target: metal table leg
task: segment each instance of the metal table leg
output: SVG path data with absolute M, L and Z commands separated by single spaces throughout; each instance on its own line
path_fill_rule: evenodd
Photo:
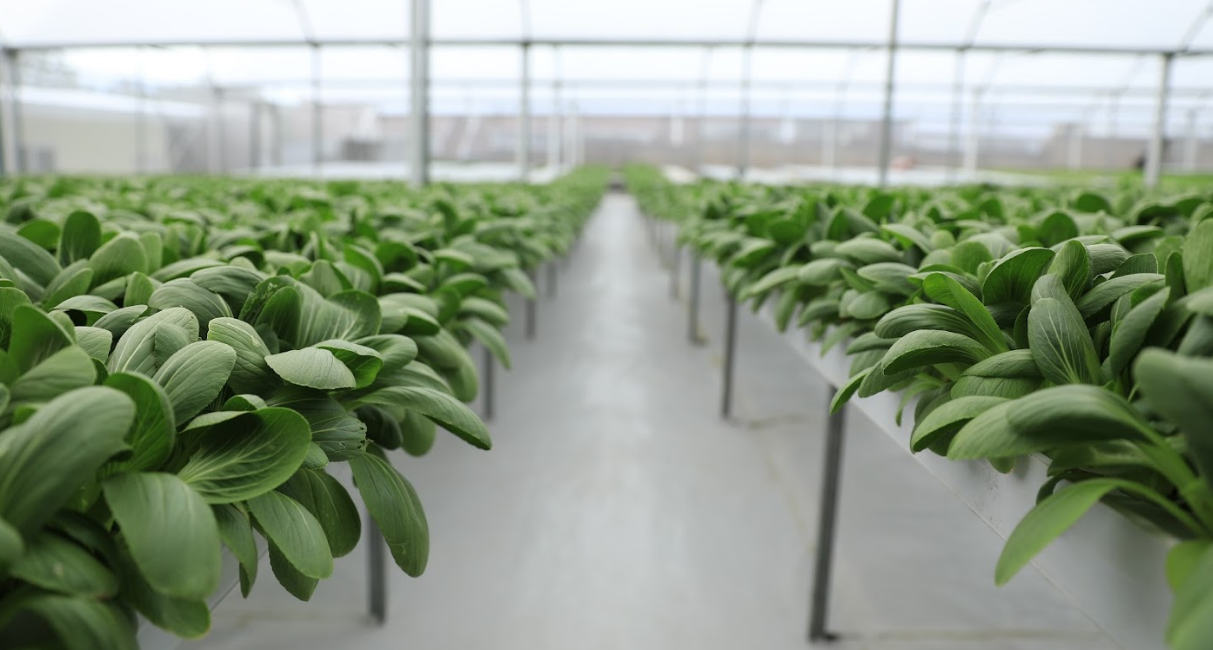
M 675 300 L 679 298 L 680 288 L 680 274 L 682 251 L 682 247 L 675 242 L 673 254 L 673 265 L 671 277 L 671 298 Z
M 536 337 L 537 301 L 535 298 L 528 298 L 526 304 L 526 338 L 531 341 Z M 537 274 L 534 268 L 528 271 L 528 275 L 538 294 L 537 279 Z
M 736 349 L 736 331 L 737 303 L 733 296 L 726 291 L 726 317 L 724 338 L 725 354 L 723 373 L 723 381 L 721 403 L 721 417 L 727 419 L 732 418 L 733 384 Z
M 377 526 L 372 518 L 366 513 L 368 524 L 367 536 L 368 550 L 368 590 L 369 614 L 373 624 L 382 625 L 386 622 L 387 593 L 387 581 L 385 553 L 386 545 Z
M 492 420 L 494 416 L 494 394 L 495 390 L 494 377 L 495 360 L 489 348 L 483 346 L 482 350 L 483 378 L 483 419 L 486 421 Z
M 689 306 L 688 327 L 688 337 L 691 343 L 701 346 L 704 342 L 699 335 L 700 329 L 699 325 L 700 295 L 702 263 L 698 257 L 692 255 L 690 264 L 691 270 Z
M 823 464 L 823 475 L 820 496 L 817 548 L 811 598 L 808 636 L 811 643 L 837 640 L 838 635 L 827 630 L 827 623 L 834 550 L 834 542 L 836 537 L 838 504 L 842 469 L 845 426 L 845 407 L 828 416 Z M 833 400 L 835 390 L 831 388 L 827 405 Z

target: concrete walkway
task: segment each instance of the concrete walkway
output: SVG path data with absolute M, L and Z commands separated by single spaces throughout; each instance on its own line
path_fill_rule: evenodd
M 446 435 L 426 459 L 397 458 L 397 464 L 416 486 L 428 514 L 432 539 L 429 569 L 420 580 L 392 572 L 388 623 L 379 629 L 366 623 L 364 549 L 338 561 L 334 578 L 320 584 L 310 604 L 297 603 L 277 585 L 266 564 L 249 601 L 233 595 L 216 612 L 212 636 L 185 647 L 212 650 L 491 650 L 804 649 L 826 387 L 765 325 L 745 312 L 739 322 L 736 423 L 718 419 L 722 293 L 715 277 L 704 273 L 703 322 L 709 345 L 695 348 L 686 341 L 686 305 L 671 299 L 669 281 L 630 196 L 608 195 L 571 263 L 560 275 L 559 294 L 540 303 L 537 341 L 524 340 L 521 308 L 507 334 L 515 360 L 513 372 L 499 374 L 493 451 L 484 454 Z M 858 416 L 849 421 L 832 620 L 846 650 L 1113 650 L 1115 646 L 1045 580 L 1028 570 L 1003 589 L 994 588 L 992 576 L 1001 541 L 925 471 Z

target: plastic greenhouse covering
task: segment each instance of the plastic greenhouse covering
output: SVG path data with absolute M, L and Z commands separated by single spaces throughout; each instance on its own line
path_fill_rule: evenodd
M 434 115 L 504 121 L 518 115 L 523 43 L 530 43 L 530 111 L 533 118 L 587 116 L 583 138 L 603 127 L 592 116 L 655 116 L 669 123 L 631 137 L 677 143 L 690 128 L 682 122 L 707 117 L 703 133 L 736 139 L 740 114 L 747 110 L 758 125 L 756 135 L 788 149 L 767 162 L 795 162 L 800 150 L 826 161 L 825 125 L 878 121 L 882 112 L 891 0 L 826 3 L 798 0 L 713 0 L 709 6 L 690 0 L 621 0 L 614 2 L 431 0 L 431 110 Z M 217 100 L 228 132 L 263 119 L 262 105 L 288 111 L 277 158 L 302 162 L 312 159 L 307 106 L 325 106 L 324 157 L 339 157 L 340 139 L 394 127 L 356 119 L 330 125 L 335 110 L 368 110 L 381 118 L 408 118 L 410 3 L 400 0 L 224 0 L 172 3 L 131 0 L 0 0 L 0 44 L 18 57 L 6 72 L 6 84 L 19 76 L 26 116 L 80 107 L 119 115 L 140 110 L 181 120 L 208 121 Z M 1213 72 L 1213 32 L 1207 0 L 1070 0 L 900 0 L 893 106 L 898 142 L 959 162 L 962 143 L 984 139 L 983 151 L 1063 142 L 1056 166 L 1125 166 L 1151 133 L 1164 53 L 1174 53 L 1165 123 L 1167 136 L 1192 140 L 1211 135 L 1210 92 L 1205 83 Z M 507 142 L 518 138 L 501 130 L 499 146 L 462 147 L 467 158 L 512 159 Z M 1196 165 L 1197 148 L 1167 147 L 1169 164 Z M 229 152 L 228 167 L 252 167 L 273 155 Z M 1073 142 L 1085 137 L 1130 141 L 1119 153 Z M 248 137 L 267 139 L 268 127 L 227 147 L 244 151 Z M 452 156 L 461 149 L 456 142 L 434 154 Z M 543 140 L 546 127 L 536 122 L 532 137 Z M 182 168 L 166 157 L 159 164 Z

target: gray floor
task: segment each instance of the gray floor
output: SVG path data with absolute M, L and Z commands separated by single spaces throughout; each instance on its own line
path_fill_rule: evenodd
M 669 273 L 660 264 L 631 198 L 614 194 L 607 198 L 559 282 L 559 295 L 540 302 L 538 341 L 525 341 L 518 321 L 507 332 L 516 364 L 499 382 L 493 450 L 485 454 L 447 436 L 426 459 L 397 459 L 425 502 L 433 540 L 429 570 L 418 580 L 393 571 L 387 626 L 374 628 L 365 622 L 365 557 L 362 547 L 338 562 L 335 577 L 321 584 L 310 604 L 294 602 L 265 568 L 250 600 L 232 596 L 216 612 L 212 636 L 185 646 L 196 650 L 563 649 L 804 649 L 826 387 L 763 324 L 744 311 L 740 323 L 736 423 L 717 418 L 723 299 L 715 279 L 705 274 L 703 316 L 708 345 L 694 348 L 686 342 L 686 304 L 670 299 Z M 1029 569 L 1001 590 L 992 585 L 1000 540 L 903 451 L 858 416 L 849 421 L 832 620 L 846 650 L 1108 650 L 1115 648 L 1059 591 Z

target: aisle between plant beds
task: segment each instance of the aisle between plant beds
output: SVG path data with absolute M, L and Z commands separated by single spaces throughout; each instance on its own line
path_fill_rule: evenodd
M 1109 507 L 1099 503 L 1066 533 L 1032 560 L 1031 564 L 1119 645 L 1136 650 L 1165 649 L 1164 636 L 1173 596 L 1160 567 L 1175 542 L 1144 529 Z M 929 454 L 910 454 L 1004 541 L 1037 501 L 1037 486 L 1047 481 L 1047 461 L 1033 455 L 1014 472 L 1004 475 L 985 461 L 961 462 Z M 829 629 L 828 619 L 840 483 L 844 469 L 842 452 L 845 432 L 845 407 L 827 416 L 814 575 L 812 581 L 808 635 L 810 643 L 829 642 L 840 637 Z M 804 331 L 791 328 L 781 336 L 830 386 L 830 400 L 850 380 L 845 341 L 823 352 L 823 346 L 808 339 Z M 908 452 L 913 425 L 897 423 L 903 408 L 900 394 L 883 392 L 871 397 L 850 399 L 850 404 Z M 725 362 L 722 371 L 721 414 L 725 419 L 731 418 L 736 353 L 737 303 L 726 290 L 723 335 Z M 701 266 L 706 262 L 691 254 L 692 281 L 690 286 L 688 324 L 692 342 L 698 342 Z M 767 301 L 759 316 L 774 329 L 774 307 Z M 912 413 L 916 399 L 903 406 Z M 673 224 L 661 223 L 658 227 L 674 230 Z

